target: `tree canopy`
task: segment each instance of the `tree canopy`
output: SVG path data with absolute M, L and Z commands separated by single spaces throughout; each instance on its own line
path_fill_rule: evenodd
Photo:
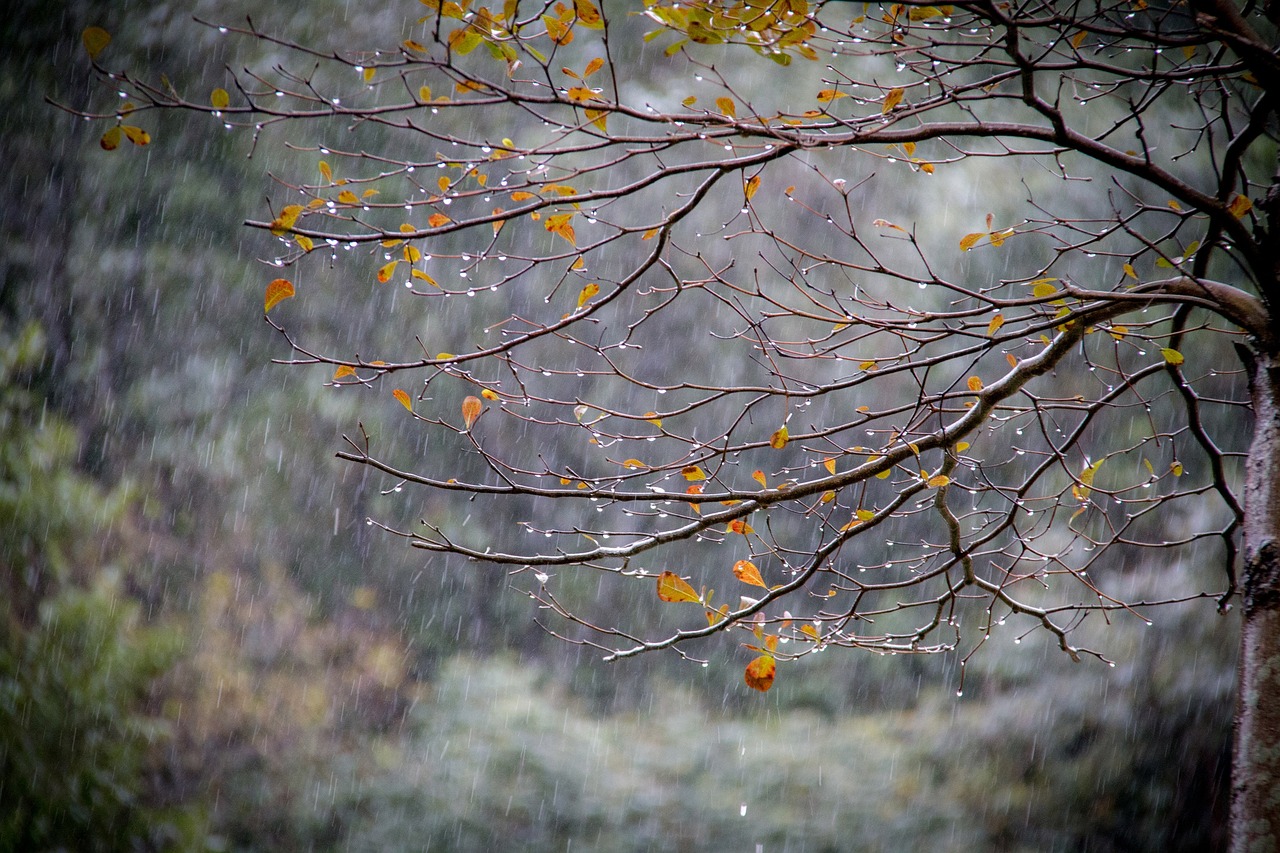
M 263 308 L 289 350 L 281 362 L 321 371 L 337 393 L 372 393 L 371 407 L 404 407 L 420 438 L 402 447 L 361 426 L 338 455 L 383 475 L 385 495 L 412 494 L 418 523 L 369 519 L 416 548 L 505 570 L 549 630 L 615 658 L 664 649 L 697 659 L 702 639 L 745 629 L 747 685 L 767 691 L 786 661 L 842 646 L 889 654 L 956 652 L 965 660 L 995 636 L 1045 633 L 1072 658 L 1107 656 L 1072 639 L 1086 618 L 1151 620 L 1155 605 L 1205 598 L 1225 610 L 1243 587 L 1246 621 L 1280 603 L 1274 554 L 1276 399 L 1269 371 L 1280 351 L 1272 303 L 1279 291 L 1276 4 L 1114 2 L 894 4 L 766 0 L 636 4 L 426 2 L 397 37 L 373 46 L 330 45 L 246 24 L 220 28 L 274 46 L 278 60 L 196 93 L 110 66 L 106 31 L 86 29 L 83 45 L 121 99 L 104 112 L 103 149 L 151 144 L 146 120 L 153 110 L 201 111 L 259 144 L 286 136 L 297 168 L 278 174 L 268 210 L 247 223 L 270 237 Z M 1221 584 L 1133 601 L 1111 591 L 1136 553 L 1220 563 Z M 308 317 L 307 301 L 368 299 L 415 319 L 417 335 L 360 339 Z M 612 585 L 650 585 L 652 608 L 619 609 Z M 1253 447 L 1239 423 L 1254 412 Z

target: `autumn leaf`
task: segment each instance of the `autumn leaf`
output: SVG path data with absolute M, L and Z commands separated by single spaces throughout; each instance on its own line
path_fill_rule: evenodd
M 584 304 L 599 293 L 600 287 L 595 283 L 589 283 L 582 288 L 577 299 L 577 307 L 582 308 Z
M 218 110 L 225 109 L 229 104 L 229 93 L 224 88 L 215 88 L 211 93 L 210 98 L 210 102 L 213 107 Z
M 576 236 L 571 221 L 575 214 L 572 211 L 567 213 L 561 213 L 548 216 L 545 225 L 546 230 L 559 236 L 576 246 Z
M 837 460 L 833 457 L 829 457 L 823 461 L 823 466 L 828 473 L 832 475 L 836 473 Z
M 683 468 L 681 471 L 682 476 L 688 481 L 694 482 L 701 481 L 706 479 L 706 473 L 699 465 L 690 465 Z
M 461 411 L 465 427 L 469 430 L 483 409 L 482 401 L 478 397 L 472 396 L 466 396 L 462 402 L 461 407 Z
M 441 213 L 434 213 L 428 217 L 428 225 L 433 228 L 437 228 L 447 224 L 452 221 L 449 217 Z
M 268 312 L 280 302 L 295 295 L 295 287 L 288 279 L 278 278 L 269 283 L 265 291 L 264 302 L 264 314 Z
M 597 57 L 589 61 L 583 72 L 582 77 L 585 78 L 595 73 L 604 67 L 605 61 L 603 58 Z
M 356 372 L 354 368 L 349 365 L 339 365 L 332 376 L 333 380 L 338 380 L 350 376 L 355 376 Z
M 895 87 L 888 92 L 884 100 L 882 108 L 882 114 L 886 114 L 903 101 L 904 93 L 904 89 L 900 87 Z
M 776 673 L 776 662 L 774 657 L 770 655 L 762 655 L 749 663 L 745 669 L 744 680 L 748 687 L 761 692 L 765 692 L 769 690 L 774 681 Z
M 768 488 L 766 476 L 762 470 L 757 469 L 753 472 L 752 477 L 754 480 L 760 484 L 761 488 Z
M 770 436 L 769 445 L 776 450 L 780 450 L 785 448 L 789 441 L 789 434 L 787 426 L 784 424 Z
M 959 243 L 959 247 L 961 251 L 966 252 L 973 248 L 981 239 L 987 236 L 987 232 L 975 232 L 965 235 Z
M 84 29 L 82 33 L 82 43 L 89 57 L 95 59 L 111 41 L 111 35 L 101 27 L 91 26 Z
M 840 98 L 848 97 L 848 94 L 835 89 L 822 89 L 817 94 L 817 100 L 822 103 L 829 103 Z
M 403 405 L 407 410 L 411 412 L 413 411 L 411 398 L 407 392 L 401 389 L 394 389 L 392 392 L 393 397 Z
M 657 594 L 660 600 L 671 603 L 688 602 L 701 602 L 701 598 L 695 590 L 688 583 L 672 572 L 664 571 L 657 577 Z
M 994 336 L 1004 323 L 1005 319 L 1001 313 L 996 313 L 989 323 L 987 330 L 987 336 L 990 337 Z
M 116 150 L 119 146 L 122 136 L 122 132 L 120 126 L 115 126 L 108 129 L 101 137 L 99 142 L 100 146 L 103 150 L 110 151 Z
M 727 530 L 732 533 L 738 533 L 745 536 L 754 532 L 754 530 L 744 519 L 736 519 L 729 522 L 727 526 Z
M 496 401 L 500 399 L 498 393 L 490 389 L 487 388 L 481 391 L 481 397 L 491 401 Z
M 151 137 L 148 132 L 139 127 L 128 125 L 121 125 L 120 129 L 128 140 L 134 144 L 140 146 L 145 146 L 151 143 Z
M 975 392 L 981 391 L 984 386 L 982 379 L 974 374 L 967 379 L 967 386 L 970 391 Z
M 400 260 L 396 259 L 384 264 L 378 271 L 376 277 L 378 282 L 385 283 L 390 280 Z
M 927 485 L 931 488 L 940 488 L 948 485 L 951 481 L 948 476 L 939 474 L 929 478 L 927 481 Z
M 1175 349 L 1169 348 L 1161 348 L 1161 353 L 1164 359 L 1168 364 L 1176 366 L 1184 363 L 1185 359 L 1182 353 Z
M 753 197 L 760 186 L 761 178 L 759 175 L 755 175 L 744 181 L 744 192 L 746 200 L 750 201 Z
M 751 562 L 744 560 L 739 560 L 733 565 L 732 569 L 733 573 L 738 580 L 748 584 L 767 588 L 757 567 Z
M 1252 202 L 1247 196 L 1237 194 L 1232 199 L 1228 207 L 1228 212 L 1234 217 L 1239 219 L 1246 215 L 1253 207 Z
M 718 97 L 715 102 L 720 113 L 730 118 L 736 118 L 736 107 L 735 103 L 731 98 L 725 97 Z

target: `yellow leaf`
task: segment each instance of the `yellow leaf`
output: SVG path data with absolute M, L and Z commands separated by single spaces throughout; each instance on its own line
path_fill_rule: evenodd
M 761 692 L 767 692 L 771 687 L 774 681 L 776 673 L 776 663 L 775 658 L 769 655 L 762 655 L 749 663 L 745 669 L 744 680 L 748 687 Z
M 951 482 L 948 476 L 939 474 L 932 477 L 927 480 L 927 485 L 932 488 L 940 488 L 946 486 Z
M 1170 348 L 1162 348 L 1161 353 L 1167 363 L 1171 365 L 1180 365 L 1184 363 L 1184 355 L 1177 350 Z
M 983 382 L 980 377 L 973 375 L 968 378 L 966 383 L 969 390 L 973 392 L 981 391 L 984 386 Z
M 1057 292 L 1056 288 L 1052 284 L 1045 282 L 1034 284 L 1033 291 L 1033 295 L 1037 298 L 1043 298 L 1051 295 Z
M 226 108 L 229 104 L 229 93 L 224 88 L 215 88 L 211 93 L 210 102 L 213 107 L 220 110 Z
M 91 26 L 84 29 L 82 33 L 82 43 L 90 58 L 96 58 L 111 41 L 111 35 L 101 27 Z
M 295 295 L 295 287 L 288 279 L 278 278 L 269 283 L 265 291 L 264 302 L 264 313 L 268 312 L 280 302 Z
M 148 132 L 139 127 L 128 125 L 122 125 L 120 129 L 128 140 L 134 144 L 140 146 L 145 146 L 151 143 L 151 138 Z
M 762 470 L 757 469 L 753 472 L 752 477 L 754 480 L 760 484 L 761 488 L 768 488 L 766 476 Z
M 426 281 L 429 284 L 436 287 L 439 287 L 438 283 L 429 275 L 420 270 L 414 269 L 412 272 L 412 278 Z
M 1241 218 L 1249 212 L 1252 208 L 1252 201 L 1246 196 L 1237 194 L 1231 201 L 1228 207 L 1228 212 L 1237 219 Z
M 956 443 L 954 447 L 956 453 L 962 453 L 971 447 L 969 442 L 962 441 Z
M 408 393 L 401 389 L 394 389 L 392 393 L 394 398 L 402 404 L 408 411 L 412 412 L 412 402 Z
M 362 72 L 362 76 L 365 83 L 373 82 L 376 72 L 376 68 L 372 67 L 365 67 Z
M 658 417 L 657 413 L 650 411 L 643 415 L 647 422 L 659 428 L 662 428 L 662 419 Z
M 1181 462 L 1175 461 L 1170 466 L 1171 471 L 1175 477 L 1181 477 L 1184 472 L 1184 468 Z
M 486 388 L 480 393 L 482 398 L 492 401 L 496 401 L 500 399 L 499 395 L 495 391 Z
M 987 336 L 989 337 L 994 336 L 1004 323 L 1005 319 L 1001 313 L 996 313 L 989 323 L 987 330 Z
M 110 128 L 101 136 L 99 144 L 102 149 L 108 151 L 116 150 L 119 146 L 122 135 L 121 129 L 118 125 Z
M 604 67 L 605 61 L 603 58 L 597 57 L 591 60 L 586 66 L 582 76 L 585 78 L 595 73 Z
M 848 94 L 835 89 L 822 89 L 817 94 L 817 100 L 822 103 L 828 103 L 840 98 L 848 97 Z
M 629 469 L 644 469 L 650 467 L 640 460 L 633 458 L 629 458 L 622 463 L 622 467 Z
M 736 107 L 735 103 L 731 98 L 725 97 L 718 97 L 715 102 L 720 113 L 730 118 L 736 118 Z
M 738 533 L 743 535 L 747 535 L 754 532 L 753 528 L 745 521 L 741 519 L 736 519 L 729 522 L 727 526 L 727 530 L 732 533 Z
M 657 577 L 657 594 L 660 600 L 671 603 L 686 602 L 700 602 L 701 598 L 693 588 L 685 581 L 670 571 L 664 571 Z
M 1123 271 L 1126 276 L 1133 279 L 1137 280 L 1138 277 L 1134 268 L 1131 264 L 1127 263 L 1123 265 Z
M 409 39 L 402 41 L 402 46 L 409 50 L 421 53 L 427 53 L 427 48 L 419 42 Z
M 829 474 L 834 475 L 836 472 L 836 460 L 833 456 L 824 460 L 823 465 Z
M 681 471 L 682 476 L 688 481 L 701 481 L 706 479 L 705 471 L 699 465 L 691 465 L 683 468 Z
M 585 26 L 589 28 L 596 29 L 603 28 L 603 22 L 601 14 L 596 6 L 589 0 L 574 0 L 574 10 L 580 22 Z
M 789 441 L 789 434 L 787 426 L 784 424 L 770 436 L 769 445 L 776 450 L 780 450 L 786 447 Z
M 430 87 L 426 85 L 422 85 L 418 92 L 418 99 L 423 102 L 426 103 L 430 102 L 432 97 L 432 91 Z
M 608 111 L 597 108 L 585 107 L 584 112 L 586 117 L 596 128 L 602 132 L 607 132 Z
M 481 400 L 474 396 L 466 396 L 462 402 L 461 407 L 461 412 L 466 429 L 470 429 L 483 409 L 483 405 Z
M 882 114 L 886 114 L 899 104 L 901 103 L 904 97 L 904 89 L 900 87 L 895 87 L 888 92 L 884 100 L 882 108 Z
M 600 287 L 595 283 L 589 283 L 581 289 L 577 299 L 577 307 L 580 308 L 588 301 L 599 293 Z
M 959 244 L 960 250 L 966 252 L 973 248 L 982 238 L 987 236 L 987 232 L 975 232 L 967 234 L 963 237 Z
M 390 280 L 399 262 L 398 258 L 385 264 L 378 270 L 376 277 L 378 282 L 385 283 Z
M 746 199 L 750 201 L 753 197 L 758 189 L 761 182 L 761 177 L 757 174 L 744 181 L 744 191 Z
M 340 365 L 335 371 L 332 379 L 336 380 L 351 376 L 357 375 L 354 368 L 348 365 Z
M 359 200 L 353 192 L 349 190 L 342 190 L 338 195 L 337 199 L 339 203 L 355 205 L 359 203 Z
M 544 226 L 546 230 L 559 236 L 566 240 L 572 244 L 576 245 L 576 239 L 574 230 L 571 221 L 574 215 L 573 211 L 568 213 L 561 213 L 548 216 Z
M 312 251 L 314 247 L 313 241 L 308 236 L 298 234 L 300 235 L 294 235 L 295 242 L 306 252 Z
M 681 104 L 687 108 L 691 107 L 695 104 L 697 100 L 697 96 L 688 96 L 682 100 Z
M 582 87 L 570 87 L 567 92 L 567 97 L 571 102 L 580 104 L 595 100 L 595 94 L 590 88 Z
M 805 635 L 816 642 L 820 640 L 820 635 L 816 627 L 807 623 L 800 626 L 799 630 Z
M 767 588 L 757 567 L 751 562 L 744 560 L 739 560 L 733 565 L 732 570 L 735 576 L 738 580 L 748 584 Z

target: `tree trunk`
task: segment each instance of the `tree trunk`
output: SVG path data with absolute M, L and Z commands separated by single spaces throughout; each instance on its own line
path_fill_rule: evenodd
M 1233 768 L 1232 848 L 1235 853 L 1275 853 L 1280 850 L 1280 354 L 1258 353 L 1250 367 L 1251 394 L 1255 418 L 1254 433 L 1246 465 L 1242 623 Z

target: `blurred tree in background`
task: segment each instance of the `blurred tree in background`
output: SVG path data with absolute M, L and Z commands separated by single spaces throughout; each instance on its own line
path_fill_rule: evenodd
M 883 55 L 863 57 L 852 81 L 788 45 L 786 68 L 713 41 L 722 20 L 655 21 L 609 5 L 597 29 L 587 6 L 516 7 L 525 54 L 516 69 L 453 9 L 252 9 L 211 2 L 200 8 L 72 6 L 61 20 L 15 15 L 28 49 L 11 54 L 9 137 L 23 163 L 3 176 L 28 203 L 6 213 L 5 317 L 46 329 L 45 360 L 25 375 L 38 410 L 80 436 L 60 469 L 107 494 L 127 480 L 117 520 L 73 572 L 73 595 L 120 602 L 120 645 L 139 663 L 125 696 L 152 740 L 136 780 L 167 779 L 157 810 L 179 802 L 205 816 L 204 845 L 237 849 L 482 848 L 704 849 L 710 843 L 771 849 L 1199 849 L 1223 843 L 1235 615 L 1209 620 L 1196 596 L 1222 595 L 1247 432 L 1230 325 L 1190 313 L 1178 339 L 1167 310 L 1087 324 L 1099 286 L 1197 277 L 1243 284 L 1203 229 L 1211 217 L 1177 192 L 1134 190 L 1061 151 L 1048 169 L 1015 166 L 998 146 L 934 151 L 926 138 L 844 146 L 842 132 L 911 133 L 926 91 L 988 93 L 975 70 L 933 82 L 907 52 L 944 22 L 920 8 L 834 4 L 809 10 Z M 749 581 L 748 561 L 774 587 L 827 537 L 850 587 L 951 565 L 936 496 L 955 506 L 966 543 L 999 534 L 970 551 L 981 578 L 1001 559 L 1027 577 L 1003 590 L 1041 608 L 1092 602 L 1079 571 L 1114 602 L 1191 601 L 1080 625 L 1051 612 L 1075 648 L 1104 650 L 1116 669 L 1077 668 L 1011 617 L 983 632 L 987 606 L 956 591 L 926 646 L 960 646 L 936 657 L 813 655 L 816 650 L 921 628 L 891 614 L 843 624 Z M 1120 30 L 1096 29 L 1072 48 L 1136 72 L 1174 65 L 1173 86 L 1142 111 L 1146 144 L 1180 157 L 1151 159 L 1195 189 L 1214 178 L 1209 152 L 1153 118 L 1169 102 L 1179 127 L 1201 127 L 1209 95 L 1182 80 L 1205 60 L 1205 35 L 1182 38 L 1186 19 L 1133 9 L 1126 36 L 1168 24 L 1170 46 L 1120 55 Z M 110 121 L 146 131 L 103 152 L 103 130 L 36 104 L 33 93 L 78 105 L 94 99 L 82 35 L 91 24 L 111 33 L 95 60 L 102 69 L 148 69 L 149 95 L 112 79 Z M 761 652 L 677 641 L 704 669 L 658 655 L 602 667 L 591 630 L 552 618 L 556 609 L 647 643 L 739 623 Z M 1053 347 L 1073 368 L 1042 374 L 996 408 L 1002 431 L 940 446 L 907 439 L 964 414 L 1007 373 Z M 615 584 L 617 561 L 506 572 L 476 565 L 470 553 L 566 555 L 633 544 L 667 524 L 702 528 L 670 554 L 638 553 Z M 1062 107 L 1097 136 L 1130 113 L 1106 86 Z M 281 371 L 270 357 L 309 361 L 259 318 L 265 281 L 285 278 L 298 296 L 271 309 L 271 321 L 324 365 Z M 1101 186 L 1165 230 L 1146 253 L 1127 243 Z M 719 592 L 711 605 L 663 603 L 653 586 L 664 570 Z M 1212 215 L 1253 228 L 1263 192 L 1236 182 Z M 446 531 L 460 554 L 414 552 L 364 519 L 404 532 Z M 763 703 L 740 683 L 743 664 L 768 654 L 782 672 Z M 1184 385 L 1201 393 L 1198 418 L 1217 444 L 1222 477 L 1188 425 Z M 1086 505 L 1071 527 L 1100 544 L 1113 534 L 1177 549 L 1097 548 L 1058 524 Z M 1247 175 L 1268 164 L 1269 138 L 1244 124 Z M 704 617 L 742 589 L 761 603 L 710 626 Z M 563 321 L 566 325 L 498 355 L 496 371 L 477 353 Z M 463 486 L 502 484 L 504 475 L 532 494 L 461 497 Z M 261 201 L 267 175 L 279 182 L 257 232 L 238 225 Z M 1254 91 L 1241 64 L 1221 61 L 1229 93 Z M 1116 394 L 1084 415 L 1072 402 L 1107 384 Z M 1140 513 L 1145 493 L 1183 505 L 1174 513 Z M 145 665 L 147 646 L 178 634 L 186 642 Z M 1087 459 L 1061 442 L 1086 417 Z M 395 470 L 333 463 L 346 431 L 348 454 Z M 817 604 L 837 618 L 850 599 L 844 586 Z M 947 367 L 955 341 L 973 345 L 972 365 Z M 322 107 L 305 122 L 274 121 L 309 102 Z M 998 489 L 1029 482 L 1021 512 Z M 1038 552 L 1007 549 L 1054 526 Z M 259 38 L 229 38 L 249 10 Z M 874 454 L 897 472 L 880 481 L 866 465 Z M 323 197 L 288 226 L 271 220 Z M 1024 592 L 1040 577 L 1063 597 Z M 573 40 L 542 44 L 560 21 Z M 1002 82 L 993 95 L 1013 104 L 1018 88 Z M 264 274 L 255 258 L 295 265 Z M 418 491 L 400 471 L 442 486 Z M 408 389 L 412 419 L 391 391 Z M 60 634 L 42 648 L 76 647 Z

